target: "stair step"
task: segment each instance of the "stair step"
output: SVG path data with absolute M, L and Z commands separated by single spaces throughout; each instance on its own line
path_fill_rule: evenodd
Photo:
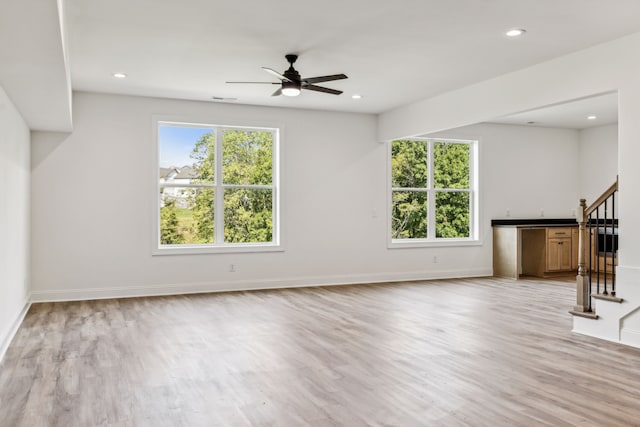
M 583 312 L 571 310 L 570 309 L 569 313 L 575 316 L 577 316 L 592 319 L 598 319 L 599 316 L 593 312 Z
M 623 299 L 609 294 L 592 294 L 592 297 L 595 299 L 608 301 L 620 303 L 623 302 Z

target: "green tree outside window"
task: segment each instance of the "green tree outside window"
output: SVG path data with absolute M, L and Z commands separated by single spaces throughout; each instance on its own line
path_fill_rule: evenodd
M 471 237 L 471 144 L 421 139 L 414 140 L 396 140 L 391 143 L 391 172 L 392 186 L 391 233 L 393 239 L 466 238 Z M 429 230 L 430 215 L 434 216 L 434 230 Z
M 274 140 L 272 131 L 217 128 L 202 135 L 194 142 L 190 153 L 192 176 L 187 187 L 180 189 L 182 206 L 178 207 L 174 201 L 169 208 L 166 199 L 161 210 L 161 245 L 240 243 L 264 243 L 273 241 L 273 200 L 274 194 L 273 179 L 274 169 L 273 164 Z M 216 240 L 216 215 L 223 212 L 222 242 Z M 161 183 L 161 188 L 170 186 L 166 183 Z M 221 159 L 216 157 L 221 152 Z

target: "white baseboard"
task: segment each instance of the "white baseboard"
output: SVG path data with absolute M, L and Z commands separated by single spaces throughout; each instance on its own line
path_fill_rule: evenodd
M 10 344 L 15 336 L 26 314 L 31 306 L 30 296 L 25 303 L 23 308 L 14 321 L 10 326 L 0 337 L 0 364 L 1 364 Z
M 627 345 L 635 347 L 640 348 L 640 330 L 635 330 L 627 328 L 622 328 L 620 332 L 620 342 Z
M 599 339 L 636 348 L 640 348 L 640 331 L 636 330 L 631 330 L 627 328 L 623 328 L 620 332 L 620 339 L 614 339 L 610 336 L 593 334 L 591 332 L 587 333 L 583 331 L 578 330 L 574 329 L 572 332 L 587 336 L 593 338 Z
M 403 273 L 387 273 L 323 276 L 313 276 L 259 280 L 248 280 L 176 284 L 119 286 L 100 288 L 90 288 L 63 290 L 33 290 L 31 299 L 32 302 L 44 302 L 67 301 L 138 297 L 185 294 L 253 290 L 321 286 L 392 282 L 405 281 L 481 277 L 492 276 L 492 269 L 478 269 L 476 270 L 439 271 L 426 271 Z

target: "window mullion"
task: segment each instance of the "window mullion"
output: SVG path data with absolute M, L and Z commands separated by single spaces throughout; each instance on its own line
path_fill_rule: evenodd
M 279 156 L 279 145 L 274 142 L 279 140 L 279 134 L 272 130 L 271 134 L 272 138 L 272 175 L 271 186 L 272 208 L 272 241 L 278 243 L 279 243 L 278 235 L 279 237 L 279 214 L 277 201 L 279 196 L 276 192 L 279 187 L 279 183 L 278 179 L 279 175 L 279 164 L 278 160 Z
M 160 183 L 159 186 L 161 188 L 215 188 L 215 184 L 211 184 L 203 183 L 196 184 L 178 183 L 179 184 L 171 183 Z
M 475 152 L 477 145 L 473 145 L 469 147 L 469 238 L 476 238 L 477 236 L 476 232 L 477 222 L 478 214 L 477 216 L 475 194 L 476 184 L 475 180 L 476 174 L 475 168 L 476 164 Z
M 252 184 L 223 184 L 224 188 L 233 189 L 248 189 L 267 190 L 271 190 L 273 189 L 273 185 L 266 185 L 258 184 L 260 185 Z
M 427 197 L 427 239 L 435 239 L 436 235 L 435 230 L 436 226 L 435 209 L 434 171 L 434 158 L 433 141 L 428 139 L 428 153 L 427 157 L 428 177 L 427 188 L 428 186 Z
M 222 172 L 222 158 L 223 152 L 222 145 L 224 129 L 218 127 L 216 128 L 215 149 L 215 176 L 214 207 L 214 240 L 215 244 L 224 244 L 224 196 Z

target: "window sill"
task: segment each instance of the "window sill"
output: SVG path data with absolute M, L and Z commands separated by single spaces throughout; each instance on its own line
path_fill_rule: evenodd
M 481 240 L 469 239 L 447 239 L 439 240 L 405 239 L 394 239 L 388 242 L 388 249 L 424 248 L 437 247 L 458 247 L 481 246 L 482 242 Z
M 274 252 L 284 252 L 285 248 L 281 245 L 273 244 L 240 244 L 238 245 L 217 246 L 195 245 L 183 245 L 172 247 L 167 246 L 153 249 L 151 254 L 154 256 L 161 255 L 190 255 L 213 254 L 238 253 L 251 253 Z

